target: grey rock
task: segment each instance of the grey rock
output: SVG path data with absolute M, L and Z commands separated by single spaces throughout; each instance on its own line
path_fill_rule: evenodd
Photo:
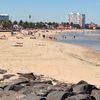
M 14 82 L 11 84 L 15 85 L 28 84 L 29 83 L 29 79 L 23 78 L 19 78 L 12 81 Z
M 45 97 L 52 91 L 49 90 L 43 89 L 39 89 L 34 91 L 37 96 L 41 96 Z
M 30 80 L 30 82 L 26 85 L 29 86 L 34 86 L 39 84 L 43 84 L 52 85 L 51 81 L 47 80 L 49 81 L 41 81 L 41 79 L 39 80 Z
M 32 94 L 28 95 L 24 97 L 21 99 L 19 100 L 46 100 L 46 98 L 39 96 L 33 95 L 35 94 Z
M 100 90 L 93 90 L 91 94 L 91 97 L 92 95 L 95 99 L 96 100 L 100 100 Z
M 19 94 L 13 91 L 2 91 L 4 92 L 0 93 L 0 100 L 20 100 L 24 95 Z
M 47 100 L 65 100 L 69 95 L 70 94 L 63 91 L 53 91 L 49 93 L 47 97 Z
M 1 69 L 0 70 L 0 74 L 4 74 L 7 73 L 7 70 Z
M 4 90 L 5 88 L 11 84 L 13 83 L 11 82 L 0 82 L 0 88 Z
M 24 86 L 18 85 L 11 85 L 9 88 L 9 90 L 16 91 L 17 92 L 24 88 Z
M 35 84 L 33 87 L 36 89 L 47 89 L 50 85 L 49 84 L 39 83 L 40 84 Z
M 77 94 L 79 95 L 71 96 L 64 100 L 92 100 L 90 96 L 86 94 Z
M 87 84 L 89 83 L 83 80 L 81 80 L 81 81 L 76 84 L 78 85 L 83 84 Z
M 16 75 L 12 74 L 6 74 L 8 75 L 4 75 L 3 78 L 4 79 L 8 79 Z
M 76 85 L 72 87 L 73 91 L 73 92 L 78 93 L 80 93 L 91 94 L 92 90 L 97 88 L 93 85 L 87 84 L 78 84 L 80 85 Z
M 16 73 L 21 77 L 22 77 L 34 80 L 36 79 L 35 75 L 32 73 Z

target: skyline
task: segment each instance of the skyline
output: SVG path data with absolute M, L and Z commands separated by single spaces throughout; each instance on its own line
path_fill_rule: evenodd
M 68 14 L 72 12 L 78 12 L 84 14 L 86 14 L 86 23 L 88 23 L 92 22 L 96 23 L 100 25 L 100 13 L 98 13 L 100 8 L 99 3 L 100 5 L 100 0 L 90 1 L 91 0 L 86 1 L 88 0 L 80 1 L 82 0 L 77 0 L 73 1 L 73 0 L 68 1 L 64 0 L 60 1 L 56 0 L 29 0 L 31 1 L 25 0 L 8 0 L 10 1 L 5 0 L 1 0 L 0 3 L 0 13 L 5 13 L 9 14 L 11 20 L 15 20 L 19 21 L 20 20 L 29 21 L 29 15 L 33 16 L 31 17 L 31 21 L 36 22 L 41 22 L 39 21 L 47 22 L 51 21 L 51 22 L 55 21 L 53 22 L 65 22 L 69 21 L 67 19 Z

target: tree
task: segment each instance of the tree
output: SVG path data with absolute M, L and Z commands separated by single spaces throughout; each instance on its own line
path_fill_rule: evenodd
M 67 25 L 67 23 L 63 22 L 62 24 L 65 28 Z
M 23 27 L 25 28 L 29 28 L 29 26 L 30 26 L 28 22 L 27 21 L 23 23 Z
M 79 29 L 82 27 L 78 24 L 73 24 L 73 27 Z
M 14 20 L 13 25 L 17 25 L 18 23 L 19 22 L 15 21 Z
M 20 19 L 19 25 L 23 27 L 24 22 L 21 20 Z
M 74 25 L 72 21 L 70 24 L 73 28 L 73 24 Z
M 30 22 L 29 24 L 29 28 L 35 28 L 35 23 Z
M 1 23 L 2 27 L 5 29 L 11 29 L 12 27 L 12 22 L 9 20 L 3 20 Z

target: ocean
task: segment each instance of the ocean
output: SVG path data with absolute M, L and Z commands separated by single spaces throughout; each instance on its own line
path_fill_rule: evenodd
M 97 31 L 93 31 L 89 32 L 91 31 L 87 32 L 83 31 L 84 32 L 72 32 L 62 33 L 56 36 L 58 42 L 62 42 L 67 43 L 79 45 L 94 49 L 98 51 L 100 51 L 100 30 L 95 30 Z

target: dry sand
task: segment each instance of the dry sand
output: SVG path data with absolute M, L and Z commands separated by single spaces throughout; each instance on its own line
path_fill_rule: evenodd
M 0 40 L 0 69 L 7 69 L 8 71 L 8 73 L 17 74 L 15 73 L 20 72 L 25 73 L 32 72 L 36 74 L 42 74 L 48 77 L 51 77 L 64 82 L 75 83 L 81 80 L 84 80 L 90 83 L 95 85 L 100 86 L 100 52 L 97 52 L 89 49 L 74 45 L 61 43 L 44 39 L 31 39 L 28 37 L 24 37 L 24 39 L 16 39 L 16 37 L 10 37 L 10 34 L 8 40 Z M 17 42 L 21 42 L 23 43 L 23 47 L 15 47 L 11 45 Z

